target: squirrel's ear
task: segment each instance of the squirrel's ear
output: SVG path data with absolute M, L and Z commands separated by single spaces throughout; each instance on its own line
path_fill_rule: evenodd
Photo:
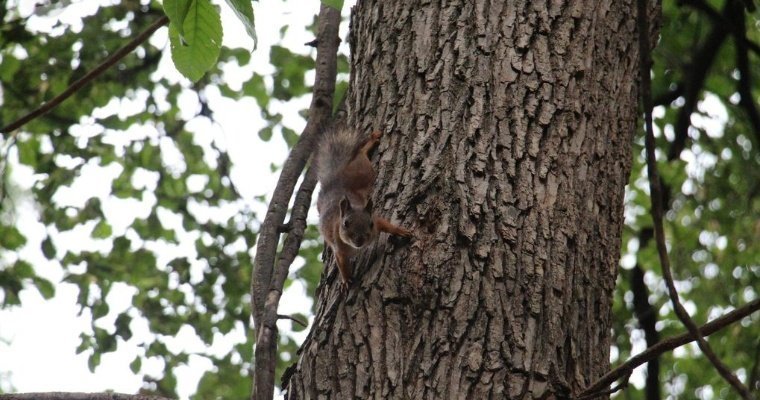
M 373 203 L 371 199 L 368 199 L 367 203 L 365 207 L 365 209 L 366 211 L 371 213 L 373 207 Z
M 351 206 L 347 196 L 344 196 L 341 200 L 339 204 L 340 208 L 340 214 L 342 218 L 349 210 Z

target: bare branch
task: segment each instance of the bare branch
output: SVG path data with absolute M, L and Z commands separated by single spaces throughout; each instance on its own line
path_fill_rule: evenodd
M 318 20 L 316 71 L 313 97 L 309 110 L 309 118 L 303 133 L 286 160 L 260 231 L 252 275 L 251 292 L 252 309 L 257 338 L 254 360 L 255 372 L 252 399 L 261 400 L 272 399 L 274 392 L 274 370 L 276 363 L 277 329 L 277 308 L 289 267 L 296 255 L 305 229 L 305 220 L 316 179 L 315 173 L 310 170 L 306 174 L 296 197 L 292 220 L 284 224 L 285 215 L 297 181 L 310 155 L 318 136 L 331 119 L 337 69 L 337 50 L 339 43 L 338 31 L 340 20 L 340 11 L 321 4 Z M 291 225 L 283 250 L 275 270 L 276 252 L 280 237 L 281 229 L 285 225 Z
M 644 272 L 638 262 L 631 271 L 630 280 L 631 290 L 633 294 L 634 313 L 639 322 L 640 328 L 644 331 L 647 347 L 651 347 L 659 342 L 659 333 L 656 328 L 657 316 L 657 311 L 648 301 L 649 295 L 649 291 L 644 281 Z M 647 363 L 647 373 L 645 389 L 646 400 L 658 400 L 661 398 L 659 377 L 660 367 L 659 357 L 655 357 Z
M 255 372 L 254 399 L 271 399 L 273 394 L 275 374 L 278 329 L 275 324 L 280 317 L 277 312 L 284 285 L 290 266 L 298 253 L 306 226 L 306 219 L 310 205 L 312 193 L 317 181 L 315 168 L 309 168 L 300 187 L 295 199 L 290 223 L 291 229 L 283 245 L 266 299 L 257 333 L 254 362 Z M 256 387 L 267 387 L 263 385 L 272 385 L 265 392 L 259 391 Z
M 626 374 L 622 377 L 623 379 L 619 384 L 609 389 L 599 389 L 598 391 L 589 393 L 576 398 L 575 400 L 586 400 L 602 396 L 608 396 L 627 387 L 629 383 L 629 380 L 633 370 L 626 371 Z
M 38 117 L 47 113 L 100 75 L 136 48 L 145 41 L 158 29 L 169 22 L 168 17 L 162 16 L 141 33 L 128 43 L 110 56 L 95 68 L 73 83 L 60 94 L 44 104 L 15 121 L 0 129 L 0 133 L 10 133 Z
M 607 387 L 616 381 L 630 374 L 637 367 L 659 356 L 664 353 L 696 340 L 696 336 L 689 332 L 663 340 L 635 356 L 632 357 L 597 380 L 581 393 L 580 396 L 585 396 L 589 393 L 597 392 Z M 708 336 L 715 333 L 753 313 L 760 310 L 760 298 L 749 303 L 701 326 L 699 330 L 703 335 Z
M 664 237 L 662 216 L 663 212 L 662 196 L 655 156 L 655 144 L 652 117 L 651 79 L 650 75 L 651 61 L 648 20 L 646 6 L 646 0 L 637 0 L 637 7 L 638 13 L 637 17 L 639 32 L 641 95 L 644 108 L 646 139 L 647 170 L 649 179 L 652 203 L 651 212 L 653 218 L 656 244 L 664 277 L 675 313 L 689 331 L 696 339 L 699 347 L 723 378 L 731 384 L 741 395 L 745 400 L 753 397 L 748 390 L 718 358 L 702 335 L 699 328 L 690 317 L 679 300 L 679 296 L 675 287 Z

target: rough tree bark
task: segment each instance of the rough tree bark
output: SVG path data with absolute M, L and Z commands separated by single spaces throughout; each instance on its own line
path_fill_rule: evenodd
M 386 235 L 355 259 L 356 279 L 347 296 L 340 295 L 332 258 L 327 268 L 330 272 L 319 291 L 316 320 L 294 366 L 283 378 L 290 398 L 507 398 L 564 398 L 578 392 L 609 369 L 611 301 L 616 277 L 623 220 L 623 195 L 631 164 L 631 144 L 636 125 L 638 60 L 635 1 L 471 1 L 427 2 L 364 0 L 353 9 L 351 23 L 352 73 L 347 105 L 354 125 L 368 133 L 373 127 L 386 133 L 373 159 L 379 172 L 374 197 L 377 211 L 414 230 L 418 238 L 410 243 L 388 240 Z

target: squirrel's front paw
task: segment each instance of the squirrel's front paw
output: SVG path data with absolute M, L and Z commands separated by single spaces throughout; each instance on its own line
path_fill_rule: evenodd
M 396 234 L 404 238 L 413 238 L 414 236 L 413 232 L 407 229 L 402 227 L 398 227 L 398 231 Z

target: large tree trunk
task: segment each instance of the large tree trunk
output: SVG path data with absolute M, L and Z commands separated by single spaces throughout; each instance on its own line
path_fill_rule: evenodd
M 347 296 L 339 295 L 337 274 L 333 270 L 319 292 L 317 318 L 287 382 L 291 398 L 379 398 L 412 399 L 551 398 L 576 393 L 609 368 L 611 301 L 616 278 L 623 219 L 623 195 L 631 164 L 631 144 L 636 124 L 637 45 L 634 1 L 468 1 L 432 2 L 397 0 L 358 1 L 351 20 L 352 72 L 347 106 L 354 125 L 366 132 L 380 128 L 385 134 L 373 160 L 379 173 L 374 195 L 377 211 L 413 230 L 418 238 L 410 243 L 382 238 L 354 260 L 356 279 Z

